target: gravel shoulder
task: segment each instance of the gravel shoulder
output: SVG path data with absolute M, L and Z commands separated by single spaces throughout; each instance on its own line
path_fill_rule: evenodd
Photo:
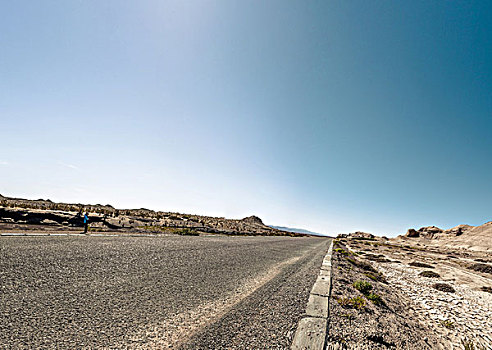
M 329 240 L 312 238 L 267 237 L 97 237 L 0 237 L 0 348 L 26 349 L 33 348 L 153 348 L 161 337 L 163 330 L 167 334 L 180 334 L 179 342 L 174 343 L 171 336 L 167 344 L 159 343 L 162 348 L 184 346 L 218 333 L 213 329 L 215 324 L 227 325 L 237 339 L 253 336 L 264 344 L 271 342 L 273 348 L 284 348 L 289 340 L 289 333 L 303 310 Z M 268 323 L 283 317 L 275 312 L 282 310 L 291 314 L 290 319 L 268 331 L 268 327 L 257 327 L 256 323 Z M 242 333 L 234 329 L 234 322 L 225 322 L 235 313 L 243 315 Z M 276 341 L 271 334 L 278 335 L 282 340 Z M 226 334 L 228 329 L 217 327 Z M 216 339 L 227 339 L 222 334 Z M 265 305 L 275 305 L 271 310 Z

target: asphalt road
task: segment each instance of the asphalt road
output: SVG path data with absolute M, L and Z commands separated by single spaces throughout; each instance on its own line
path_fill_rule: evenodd
M 304 311 L 309 294 L 330 240 L 319 238 L 260 237 L 113 237 L 0 237 L 0 349 L 68 348 L 139 348 L 228 349 L 289 348 L 299 319 Z

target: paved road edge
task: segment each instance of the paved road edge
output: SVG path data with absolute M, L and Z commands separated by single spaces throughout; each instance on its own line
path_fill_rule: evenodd
M 312 288 L 306 308 L 305 316 L 300 320 L 291 347 L 292 350 L 320 350 L 324 349 L 327 333 L 327 329 L 329 317 L 329 300 L 331 293 L 331 262 L 333 246 L 333 239 L 323 261 L 320 272 L 316 281 Z

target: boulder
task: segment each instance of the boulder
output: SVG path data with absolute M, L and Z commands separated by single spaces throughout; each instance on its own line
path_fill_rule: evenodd
M 435 234 L 444 232 L 443 231 L 443 230 L 435 226 L 426 226 L 428 227 L 423 227 L 418 230 L 419 232 L 424 233 Z
M 420 236 L 419 232 L 412 228 L 410 229 L 408 229 L 406 235 L 405 233 L 405 237 L 414 238 L 418 237 Z
M 355 231 L 357 232 L 351 233 L 348 235 L 352 238 L 362 238 L 369 239 L 373 239 L 376 237 L 373 234 L 359 231 Z

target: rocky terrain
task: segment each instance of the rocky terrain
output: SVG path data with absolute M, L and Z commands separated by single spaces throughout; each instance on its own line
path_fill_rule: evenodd
M 452 247 L 449 238 L 452 232 L 445 233 L 440 229 L 429 227 L 417 231 L 419 236 L 410 230 L 410 237 L 387 239 L 361 233 L 342 235 L 337 242 L 333 255 L 333 287 L 330 317 L 329 338 L 333 346 L 329 349 L 384 349 L 388 348 L 403 349 L 492 349 L 492 255 L 486 244 L 472 245 L 474 251 L 459 245 Z M 458 236 L 465 236 L 468 231 L 478 236 L 486 233 L 490 240 L 492 236 L 485 232 L 490 223 L 478 228 L 468 228 Z
M 488 251 L 486 250 L 492 251 L 492 221 L 491 221 L 479 226 L 461 225 L 445 230 L 434 226 L 423 227 L 417 230 L 415 229 L 409 229 L 406 234 L 398 237 L 397 241 L 402 242 L 402 241 L 415 242 L 413 243 L 419 242 L 426 245 L 437 246 L 448 246 L 458 248 L 464 248 L 473 250 Z
M 92 205 L 61 203 L 55 203 L 49 200 L 32 200 L 4 197 L 0 195 L 0 231 L 21 232 L 32 230 L 40 231 L 63 231 L 70 230 L 79 232 L 83 226 L 83 212 L 89 212 L 91 232 L 103 232 L 162 233 L 190 235 L 205 233 L 236 235 L 305 236 L 298 233 L 284 231 L 265 225 L 260 218 L 253 216 L 238 220 L 215 217 L 156 211 L 143 208 L 139 209 L 116 209 L 110 205 Z

